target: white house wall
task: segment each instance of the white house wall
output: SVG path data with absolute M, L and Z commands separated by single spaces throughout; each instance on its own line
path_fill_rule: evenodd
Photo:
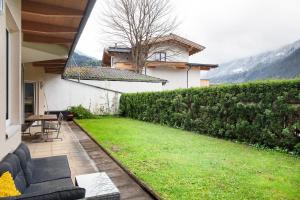
M 62 79 L 60 75 L 46 74 L 45 81 L 43 88 L 45 93 L 46 99 L 46 104 L 47 110 L 52 111 L 60 111 L 68 109 L 71 106 L 76 106 L 81 105 L 90 110 L 94 113 L 98 114 L 102 114 L 104 109 L 106 113 L 109 107 L 112 113 L 117 111 L 119 96 L 120 98 L 120 93 L 104 90 L 95 87 L 89 86 L 71 81 Z
M 150 76 L 152 76 L 168 80 L 168 82 L 163 86 L 163 90 L 171 90 L 180 88 L 195 87 L 200 87 L 200 71 L 198 70 L 192 70 L 194 69 L 189 70 L 188 78 L 187 80 L 187 69 L 175 69 L 163 67 L 156 67 L 158 68 L 150 69 L 150 68 L 146 70 L 146 74 Z M 187 81 L 188 79 L 188 84 L 187 85 Z
M 188 73 L 189 73 L 189 78 L 188 76 L 189 83 L 188 85 L 189 89 L 191 87 L 200 87 L 200 75 L 202 71 L 195 69 L 190 69 Z
M 0 14 L 0 60 L 0 89 L 1 93 L 0 102 L 0 160 L 9 152 L 14 151 L 21 141 L 20 127 L 21 119 L 21 86 L 21 57 L 20 53 L 21 49 L 21 1 L 17 0 L 4 0 L 4 10 L 2 14 Z M 6 120 L 6 52 L 6 29 L 8 29 L 10 33 L 9 66 L 9 120 Z M 8 135 L 8 138 L 5 136 Z
M 80 82 L 88 84 L 93 85 L 100 87 L 119 91 L 123 93 L 127 93 L 144 92 L 158 91 L 162 91 L 163 88 L 162 83 L 142 82 L 138 82 L 118 81 L 107 81 L 87 80 L 80 80 Z

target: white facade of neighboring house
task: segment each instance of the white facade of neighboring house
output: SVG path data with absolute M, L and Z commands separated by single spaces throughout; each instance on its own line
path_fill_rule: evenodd
M 148 60 L 150 61 L 154 61 L 158 60 L 155 56 L 156 54 L 154 53 L 158 52 L 162 52 L 166 53 L 166 61 L 169 62 L 184 62 L 188 63 L 189 61 L 189 50 L 185 47 L 179 44 L 168 43 L 166 44 L 161 44 L 157 45 L 151 50 L 150 51 Z
M 205 78 L 206 72 L 212 68 L 214 68 L 218 65 L 209 64 L 189 63 L 189 57 L 194 54 L 202 51 L 205 47 L 174 34 L 169 35 L 161 38 L 160 40 L 156 41 L 156 45 L 150 50 L 148 61 L 143 71 L 144 74 L 155 77 L 167 80 L 168 82 L 163 86 L 162 90 L 169 90 L 181 88 L 200 87 L 209 86 L 209 80 Z M 131 49 L 129 48 L 114 46 L 116 47 L 110 47 L 104 50 L 102 62 L 103 62 L 104 66 L 118 69 L 134 71 L 131 61 Z
M 163 90 L 171 90 L 181 88 L 199 87 L 200 86 L 201 72 L 200 70 L 188 70 L 188 71 L 184 69 L 171 69 L 163 67 L 157 67 L 154 69 L 147 69 L 147 73 L 148 75 L 160 78 L 164 78 L 168 80 L 168 82 L 163 86 Z

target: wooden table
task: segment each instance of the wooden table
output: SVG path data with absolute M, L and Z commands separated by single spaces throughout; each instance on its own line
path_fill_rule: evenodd
M 33 122 L 37 121 L 41 121 L 42 125 L 41 130 L 42 136 L 41 138 L 44 142 L 45 140 L 45 136 L 44 138 L 45 132 L 44 128 L 45 126 L 45 122 L 48 121 L 57 121 L 57 115 L 32 115 L 28 117 L 24 120 L 26 121 L 30 121 Z
M 118 189 L 110 179 L 105 172 L 98 172 L 96 173 L 80 175 L 79 175 L 75 177 L 75 185 L 86 189 L 86 192 L 85 199 L 100 200 L 120 200 L 120 193 Z

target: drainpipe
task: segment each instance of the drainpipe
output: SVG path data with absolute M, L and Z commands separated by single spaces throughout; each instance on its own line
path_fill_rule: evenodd
M 199 84 L 201 88 L 201 68 L 200 68 L 199 72 L 200 80 L 199 78 L 200 84 Z
M 191 68 L 191 66 L 188 66 L 187 75 L 187 88 L 189 88 L 189 72 Z
M 78 82 L 80 82 L 81 76 L 80 78 L 80 73 L 79 70 L 77 76 Z

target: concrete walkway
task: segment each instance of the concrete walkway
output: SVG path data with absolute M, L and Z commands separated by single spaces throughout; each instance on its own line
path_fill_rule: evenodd
M 71 171 L 72 179 L 74 181 L 76 175 L 97 172 L 98 170 L 94 162 L 89 156 L 84 149 L 76 136 L 72 131 L 68 125 L 68 123 L 64 122 L 61 129 L 60 137 L 64 139 L 62 141 L 58 140 L 54 140 L 53 142 L 48 142 L 32 143 L 32 136 L 26 136 L 22 138 L 24 142 L 28 145 L 30 151 L 33 158 L 53 156 L 60 155 L 67 155 Z M 32 134 L 33 133 L 41 131 L 41 127 L 34 127 L 30 129 Z
M 122 200 L 148 200 L 153 199 L 120 167 L 92 140 L 75 124 L 72 122 L 64 122 L 61 131 L 61 136 L 63 141 L 58 140 L 51 142 L 35 143 L 29 142 L 33 139 L 27 136 L 22 139 L 28 144 L 33 158 L 34 157 L 42 157 L 60 155 L 67 155 L 71 170 L 73 182 L 75 176 L 82 174 L 93 173 L 98 171 L 102 172 L 106 172 L 111 179 L 120 191 Z M 33 132 L 38 132 L 41 127 L 32 129 Z

